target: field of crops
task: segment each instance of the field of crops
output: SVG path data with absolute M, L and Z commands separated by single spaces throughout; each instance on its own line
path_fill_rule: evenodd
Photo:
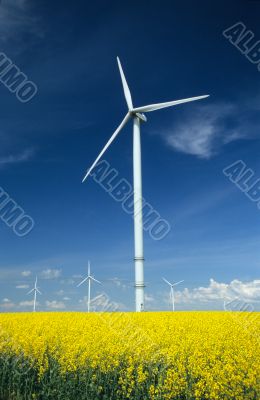
M 211 312 L 183 312 L 165 313 L 32 313 L 0 314 L 0 400 L 42 399 L 64 400 L 139 399 L 209 399 L 260 400 L 260 384 L 259 313 Z

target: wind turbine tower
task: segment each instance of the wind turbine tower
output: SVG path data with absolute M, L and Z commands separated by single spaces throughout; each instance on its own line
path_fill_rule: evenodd
M 91 281 L 97 282 L 97 283 L 101 284 L 101 282 L 97 280 L 92 276 L 91 277 L 90 265 L 90 261 L 88 261 L 88 273 L 87 277 L 86 277 L 76 286 L 78 287 L 82 285 L 83 283 L 87 282 L 88 284 L 88 292 L 87 307 L 87 311 L 90 312 L 91 293 Z
M 132 98 L 119 58 L 117 57 L 118 66 L 121 77 L 124 93 L 128 109 L 127 113 L 122 121 L 87 172 L 83 180 L 83 183 L 91 173 L 105 152 L 115 139 L 122 129 L 131 118 L 133 121 L 133 176 L 134 198 L 134 239 L 135 253 L 134 257 L 135 269 L 135 297 L 136 311 L 144 311 L 144 262 L 143 239 L 143 226 L 142 203 L 142 178 L 141 155 L 141 147 L 140 126 L 141 122 L 146 122 L 147 118 L 143 113 L 150 112 L 184 103 L 202 99 L 203 99 L 209 96 L 207 95 L 161 103 L 154 104 L 138 107 L 133 106 Z
M 181 283 L 185 281 L 183 280 L 182 280 L 172 284 L 173 283 L 171 283 L 167 280 L 164 278 L 162 278 L 164 281 L 165 282 L 170 286 L 170 296 L 172 303 L 172 310 L 175 311 L 175 301 L 174 290 L 174 286 L 176 286 Z
M 37 297 L 37 293 L 42 294 L 37 286 L 37 277 L 36 275 L 35 283 L 33 289 L 32 289 L 26 294 L 28 295 L 32 293 L 34 293 L 33 308 L 33 312 L 37 311 L 36 310 Z

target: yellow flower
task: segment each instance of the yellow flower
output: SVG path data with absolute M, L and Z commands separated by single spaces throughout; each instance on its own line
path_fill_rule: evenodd
M 37 368 L 39 381 L 55 362 L 61 374 L 76 374 L 80 371 L 91 370 L 91 381 L 99 394 L 105 389 L 102 374 L 114 374 L 117 378 L 115 392 L 122 398 L 134 398 L 135 393 L 146 390 L 151 400 L 163 399 L 186 398 L 218 400 L 234 399 L 239 400 L 254 400 L 260 397 L 259 377 L 260 373 L 259 325 L 260 313 L 254 313 L 254 319 L 249 313 L 215 312 L 166 312 L 162 313 L 93 313 L 89 314 L 77 313 L 38 313 L 0 314 L 0 358 L 12 355 L 17 359 L 17 368 L 26 359 L 32 368 Z M 32 399 L 37 399 L 37 393 L 32 393 Z

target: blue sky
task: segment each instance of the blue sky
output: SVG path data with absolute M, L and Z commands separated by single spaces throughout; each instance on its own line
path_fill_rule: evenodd
M 33 230 L 25 237 L 18 237 L 4 222 L 0 221 L 1 252 L 0 257 L 0 311 L 31 310 L 31 299 L 26 294 L 37 273 L 43 294 L 39 299 L 38 310 L 85 310 L 85 287 L 75 288 L 86 271 L 87 259 L 91 260 L 94 276 L 104 283 L 102 287 L 93 287 L 93 297 L 103 292 L 123 310 L 134 310 L 133 219 L 92 179 L 81 185 L 85 172 L 125 114 L 126 107 L 115 57 L 120 57 L 136 106 L 207 94 L 211 94 L 209 99 L 148 114 L 148 123 L 142 125 L 143 179 L 143 196 L 171 226 L 171 231 L 163 240 L 155 241 L 145 232 L 145 253 L 146 307 L 150 310 L 169 309 L 168 289 L 160 277 L 165 276 L 169 281 L 184 280 L 176 295 L 176 309 L 223 309 L 223 300 L 238 298 L 258 309 L 260 300 L 259 274 L 260 210 L 223 172 L 224 168 L 240 159 L 253 172 L 255 181 L 260 178 L 259 152 L 260 148 L 259 84 L 260 72 L 221 32 L 240 21 L 254 34 L 255 41 L 260 40 L 259 20 L 260 2 L 252 1 L 209 2 L 205 1 L 182 3 L 178 1 L 152 1 L 147 4 L 136 2 L 99 1 L 96 5 L 80 0 L 76 2 L 62 1 L 2 0 L 0 6 L 0 49 L 39 89 L 31 101 L 23 103 L 0 82 L 1 119 L 0 140 L 0 185 L 9 195 L 36 222 Z M 132 134 L 130 123 L 106 154 L 105 158 L 127 181 L 132 182 Z

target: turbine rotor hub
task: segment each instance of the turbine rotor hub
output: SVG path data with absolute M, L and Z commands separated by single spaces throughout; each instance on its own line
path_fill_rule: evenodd
M 146 116 L 142 113 L 133 113 L 134 116 L 138 117 L 141 121 L 146 122 L 147 122 L 147 120 Z

